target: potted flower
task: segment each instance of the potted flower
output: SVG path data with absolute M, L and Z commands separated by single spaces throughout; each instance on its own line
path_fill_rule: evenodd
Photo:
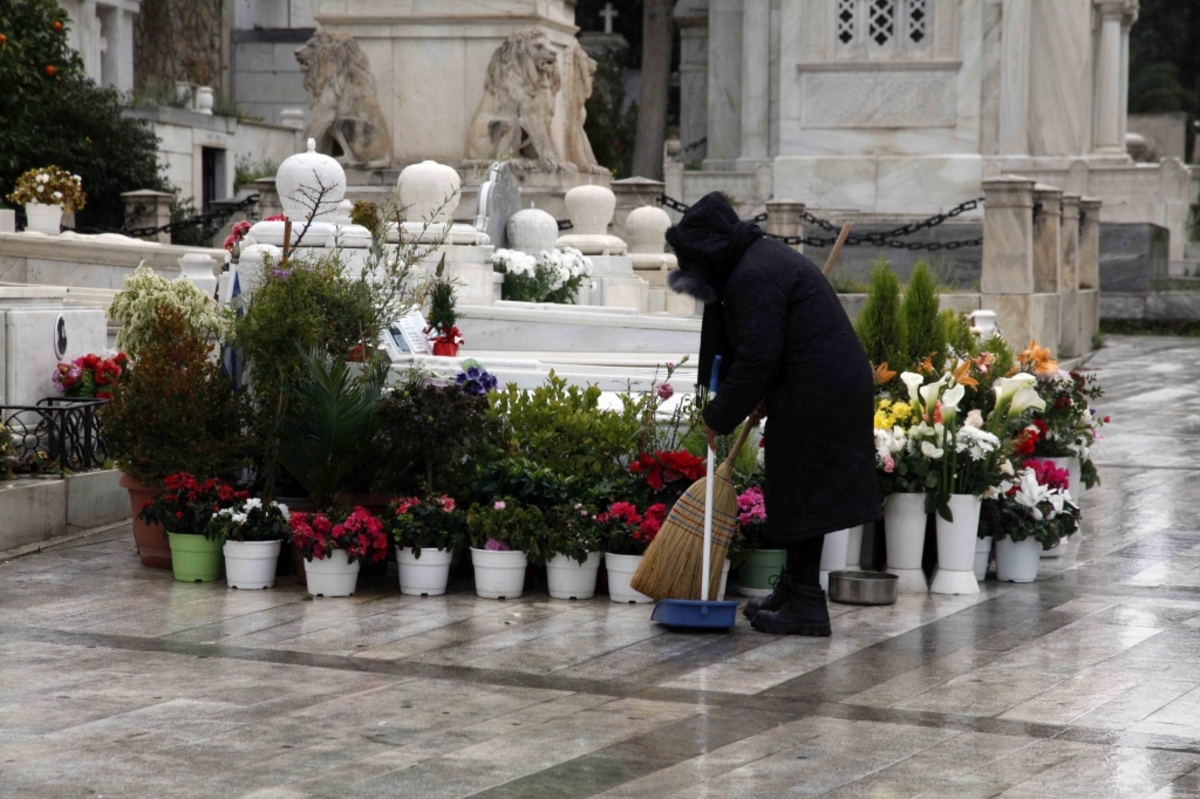
M 1056 546 L 1078 527 L 1079 509 L 1071 500 L 1068 490 L 1069 474 L 1048 461 L 1028 460 L 1017 474 L 1003 485 L 997 497 L 985 503 L 986 510 L 983 516 L 983 528 L 996 539 L 997 576 L 1001 581 L 1032 582 L 1036 579 L 1040 557 L 1043 552 Z
M 453 498 L 445 495 L 423 499 L 414 497 L 393 500 L 383 518 L 385 528 L 395 541 L 399 574 L 401 594 L 421 596 L 440 596 L 446 591 L 453 554 L 466 545 L 466 519 Z
M 521 505 L 510 499 L 506 499 L 487 504 L 474 504 L 468 513 L 468 526 L 477 595 L 484 598 L 503 599 L 520 597 L 523 591 L 526 570 L 530 556 L 539 557 L 546 537 L 545 522 L 542 512 L 535 507 Z
M 436 275 L 430 288 L 429 301 L 429 325 L 425 332 L 430 336 L 432 355 L 451 357 L 457 356 L 459 347 L 465 342 L 456 325 L 457 319 L 455 293 L 453 280 L 443 275 L 444 257 L 443 262 L 439 264 Z
M 667 515 L 666 504 L 659 503 L 651 506 L 641 515 L 633 504 L 626 502 L 613 502 L 607 510 L 596 517 L 606 536 L 604 557 L 607 573 L 610 600 L 620 603 L 645 603 L 654 602 L 652 598 L 632 589 L 630 583 L 647 549 L 659 531 Z
M 927 509 L 937 513 L 938 568 L 930 588 L 932 593 L 955 594 L 971 594 L 980 592 L 974 571 L 974 560 L 982 494 L 1000 480 L 991 468 L 992 456 L 1000 447 L 1000 438 L 984 429 L 982 414 L 972 412 L 964 419 L 957 409 L 965 394 L 965 385 L 956 381 L 953 373 L 947 373 L 931 384 L 925 385 L 921 374 L 906 372 L 900 376 L 909 390 L 911 403 L 918 408 L 920 422 L 911 428 L 910 434 L 930 464 L 934 491 L 927 496 Z
M 218 580 L 220 575 L 222 543 L 219 527 L 211 524 L 216 513 L 246 500 L 249 495 L 213 478 L 200 480 L 188 473 L 177 473 L 164 478 L 162 490 L 139 511 L 138 517 L 147 523 L 160 525 L 166 533 L 170 545 L 172 569 L 176 580 L 187 582 L 208 582 Z
M 908 593 L 926 593 L 928 586 L 922 566 L 927 522 L 926 495 L 931 474 L 931 462 L 922 451 L 919 442 L 911 436 L 911 428 L 920 421 L 919 406 L 913 403 L 882 398 L 877 403 L 874 423 L 878 474 L 884 501 L 884 527 L 887 557 L 886 571 L 898 577 L 898 591 Z
M 90 399 L 94 398 L 110 399 L 114 388 L 128 365 L 128 357 L 122 352 L 118 352 L 114 356 L 108 357 L 92 354 L 80 356 L 69 362 L 60 362 L 56 367 L 52 377 L 52 381 L 58 393 L 68 398 Z
M 770 594 L 786 563 L 786 550 L 766 547 L 767 521 L 764 490 L 759 486 L 750 486 L 738 496 L 738 524 L 743 554 L 739 572 L 738 593 L 750 597 L 762 597 Z
M 64 210 L 81 210 L 86 205 L 86 194 L 82 191 L 81 177 L 53 165 L 44 168 L 28 170 L 19 177 L 13 190 L 7 197 L 12 202 L 25 205 L 27 230 L 52 235 L 59 234 Z
M 388 547 L 382 522 L 363 507 L 356 507 L 347 514 L 293 512 L 289 519 L 294 548 L 304 557 L 308 592 L 313 596 L 340 597 L 354 595 L 361 561 L 376 563 L 386 560 Z
M 1104 395 L 1094 375 L 1085 375 L 1075 372 L 1038 372 L 1036 366 L 1026 366 L 1037 374 L 1036 390 L 1045 403 L 1045 408 L 1033 416 L 1031 427 L 1026 429 L 1024 453 L 1042 460 L 1049 460 L 1070 473 L 1069 492 L 1077 501 L 1085 486 L 1090 487 L 1099 482 L 1090 457 L 1090 451 L 1098 437 L 1098 429 L 1109 421 L 1109 417 L 1099 415 L 1090 403 Z M 1021 355 L 1027 360 L 1027 352 Z
M 594 508 L 577 503 L 552 507 L 546 514 L 548 534 L 546 552 L 549 556 L 546 562 L 549 593 L 553 599 L 588 599 L 594 597 L 604 539 L 604 532 Z
M 212 516 L 210 536 L 223 540 L 227 584 L 234 589 L 264 589 L 273 587 L 282 542 L 290 537 L 289 510 L 286 505 L 275 502 L 265 503 L 260 498 L 249 498 L 233 506 L 219 510 Z
M 246 402 L 211 356 L 211 346 L 176 307 L 164 304 L 152 312 L 150 329 L 138 342 L 138 355 L 113 390 L 111 402 L 99 411 L 107 450 L 123 473 L 120 484 L 129 491 L 134 520 L 133 531 L 143 565 L 169 569 L 172 556 L 159 526 L 145 520 L 138 512 L 153 497 L 168 476 L 179 473 L 222 476 L 231 475 L 244 464 L 247 444 L 242 431 Z

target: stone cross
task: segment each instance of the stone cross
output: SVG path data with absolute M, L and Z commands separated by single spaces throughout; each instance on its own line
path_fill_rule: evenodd
M 613 34 L 613 19 L 619 15 L 618 11 L 614 9 L 611 2 L 606 2 L 603 10 L 599 12 L 600 16 L 604 18 L 605 30 L 603 31 L 607 34 Z

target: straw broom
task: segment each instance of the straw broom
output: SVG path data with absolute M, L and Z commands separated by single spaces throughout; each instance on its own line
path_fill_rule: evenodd
M 655 599 L 701 599 L 701 586 L 706 491 L 709 475 L 695 482 L 675 504 L 660 531 L 648 548 L 630 584 L 634 589 Z M 716 470 L 713 500 L 713 522 L 710 555 L 710 597 L 717 593 L 730 542 L 737 526 L 737 494 L 732 482 L 734 464 L 753 426 L 746 423 L 727 457 Z

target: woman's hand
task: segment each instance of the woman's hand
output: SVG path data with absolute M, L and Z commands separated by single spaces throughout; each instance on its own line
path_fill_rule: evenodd
M 767 407 L 766 407 L 765 399 L 759 403 L 749 417 L 747 423 L 753 427 L 757 427 L 762 420 L 767 417 Z
M 705 427 L 705 431 L 709 447 L 713 452 L 717 452 L 717 441 L 718 435 L 715 430 L 714 430 L 706 424 Z

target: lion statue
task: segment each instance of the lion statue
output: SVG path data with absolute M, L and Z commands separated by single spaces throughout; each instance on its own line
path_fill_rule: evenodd
M 315 35 L 295 54 L 304 75 L 304 85 L 308 93 L 312 114 L 305 137 L 316 139 L 316 151 L 333 155 L 335 142 L 341 150 L 339 162 L 370 167 L 384 167 L 391 164 L 391 139 L 387 122 L 377 99 L 374 79 L 364 52 L 355 39 L 344 33 L 318 29 Z
M 578 41 L 572 41 L 564 55 L 564 74 L 561 111 L 563 115 L 565 140 L 561 151 L 563 160 L 578 167 L 580 171 L 601 174 L 609 174 L 609 170 L 599 165 L 584 126 L 587 117 L 586 104 L 593 91 L 593 79 L 597 69 L 597 62 L 588 55 Z
M 493 161 L 508 157 L 517 168 L 557 171 L 564 168 L 565 160 L 555 147 L 552 132 L 552 123 L 557 97 L 562 85 L 558 52 L 545 33 L 536 27 L 512 33 L 492 56 L 487 72 L 483 98 L 468 130 L 467 139 L 468 158 Z

